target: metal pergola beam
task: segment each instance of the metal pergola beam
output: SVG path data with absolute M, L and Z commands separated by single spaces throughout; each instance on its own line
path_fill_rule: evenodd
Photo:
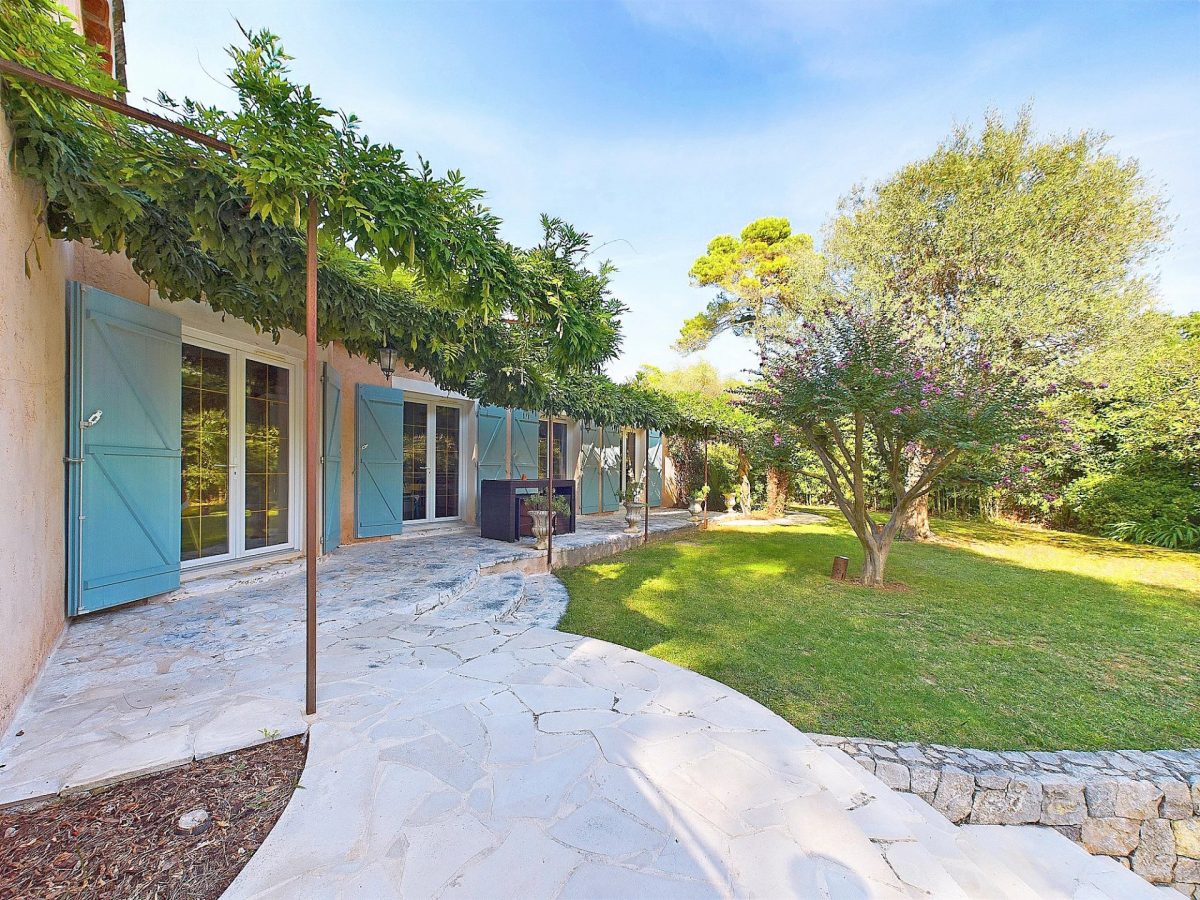
M 32 69 L 7 59 L 0 58 L 0 74 L 16 77 L 54 89 L 75 98 L 170 132 L 194 142 L 231 155 L 235 150 L 229 143 L 202 133 L 172 120 L 151 113 L 102 94 L 85 89 L 71 83 Z

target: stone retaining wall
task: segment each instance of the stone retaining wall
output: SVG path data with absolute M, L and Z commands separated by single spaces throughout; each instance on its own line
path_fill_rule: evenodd
M 1154 884 L 1168 884 L 1189 897 L 1200 898 L 1200 750 L 1075 752 L 1009 751 L 997 752 L 812 734 L 817 743 L 841 749 L 892 788 L 917 794 L 954 823 L 989 824 L 1035 824 L 1053 827 L 1093 853 L 1111 856 Z

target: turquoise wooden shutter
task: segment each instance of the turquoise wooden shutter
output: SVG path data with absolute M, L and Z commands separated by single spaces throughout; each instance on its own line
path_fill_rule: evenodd
M 507 410 L 501 407 L 480 405 L 477 414 L 477 459 L 478 481 L 496 479 L 503 479 L 507 477 Z M 482 496 L 480 491 L 476 497 Z
M 367 537 L 397 534 L 402 531 L 404 483 L 403 474 L 404 404 L 403 391 L 387 387 L 359 384 L 357 388 L 356 419 L 356 461 L 355 476 L 356 498 L 356 536 Z
M 663 456 L 662 435 L 660 431 L 650 430 L 648 434 L 648 461 L 649 465 L 648 484 L 648 503 L 653 507 L 661 506 L 662 502 L 663 472 Z
M 581 486 L 581 512 L 585 514 L 598 512 L 600 508 L 600 479 L 601 465 L 600 430 L 595 424 L 583 424 L 581 431 L 582 436 L 581 457 L 581 472 L 580 476 Z
M 603 448 L 601 456 L 601 489 L 603 510 L 617 510 L 620 504 L 622 451 L 620 430 L 610 425 L 603 430 Z
M 512 478 L 519 479 L 523 476 L 532 479 L 538 478 L 539 466 L 539 426 L 540 418 L 537 413 L 524 410 L 512 410 L 512 441 L 511 456 Z
M 322 377 L 323 391 L 322 425 L 323 431 L 322 462 L 322 515 L 323 519 L 322 540 L 323 551 L 328 553 L 340 545 L 341 495 L 341 383 L 339 373 L 329 363 L 325 363 Z
M 181 476 L 181 323 L 174 315 L 86 286 L 68 283 L 69 396 L 67 430 L 67 585 L 68 613 L 86 613 L 172 590 L 180 584 Z

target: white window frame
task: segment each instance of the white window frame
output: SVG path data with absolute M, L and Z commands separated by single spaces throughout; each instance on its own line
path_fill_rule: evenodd
M 252 560 L 257 557 L 294 552 L 302 548 L 301 512 L 303 504 L 303 449 L 300 431 L 303 396 L 302 360 L 297 356 L 226 338 L 185 325 L 182 329 L 182 342 L 227 354 L 230 359 L 229 527 L 229 553 L 181 562 L 181 570 Z M 289 480 L 288 539 L 286 543 L 247 550 L 245 543 L 245 377 L 247 359 L 287 369 L 289 373 Z
M 418 528 L 463 520 L 468 499 L 466 493 L 468 482 L 466 477 L 468 450 L 466 443 L 468 413 L 474 408 L 470 400 L 463 400 L 452 394 L 446 393 L 433 394 L 403 389 L 403 401 L 426 404 L 426 517 L 419 519 L 404 519 L 403 528 Z M 431 514 L 436 510 L 436 443 L 434 439 L 436 423 L 436 410 L 438 406 L 452 407 L 459 411 L 458 478 L 458 511 L 455 516 L 435 517 Z

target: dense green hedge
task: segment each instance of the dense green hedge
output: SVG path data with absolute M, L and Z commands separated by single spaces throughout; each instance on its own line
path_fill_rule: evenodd
M 1200 513 L 1200 488 L 1186 471 L 1159 460 L 1154 465 L 1144 462 L 1128 466 L 1115 472 L 1086 475 L 1070 485 L 1063 498 L 1079 528 L 1099 534 L 1114 523 L 1131 522 L 1142 524 L 1153 522 L 1183 523 L 1196 521 Z

